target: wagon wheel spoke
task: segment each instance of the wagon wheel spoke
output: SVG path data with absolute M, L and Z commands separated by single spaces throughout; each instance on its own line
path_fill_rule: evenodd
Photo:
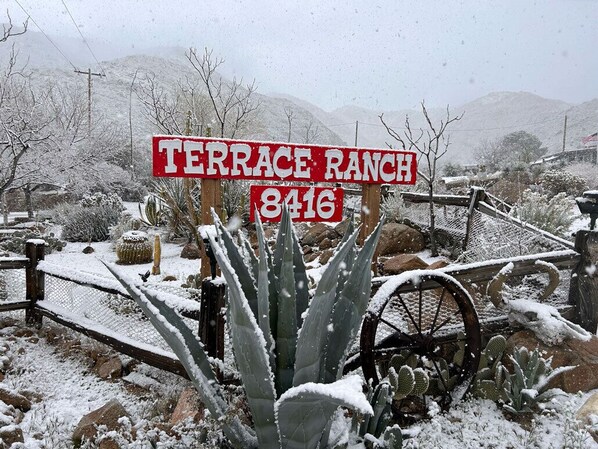
M 432 362 L 440 380 L 443 385 L 446 394 L 447 392 L 448 394 L 448 387 L 445 381 L 441 371 L 436 361 L 437 360 L 432 359 Z
M 404 330 L 400 329 L 392 323 L 384 318 L 380 317 L 379 321 L 385 324 L 397 332 L 403 335 L 408 338 L 412 341 L 414 341 L 413 337 L 410 335 L 404 332 Z
M 401 294 L 397 295 L 398 299 L 406 312 L 409 318 L 416 330 L 419 336 L 422 336 L 421 329 L 417 324 L 409 308 L 408 308 L 401 295 L 399 295 Z
M 418 329 L 422 329 L 422 306 L 423 296 L 423 292 L 420 288 L 419 293 L 419 308 L 418 325 L 419 323 Z M 421 331 L 420 334 L 421 336 Z
M 436 324 L 441 309 L 445 294 L 446 294 L 446 287 L 443 287 L 442 293 L 441 293 L 437 308 L 436 309 L 434 317 L 431 325 L 429 334 L 431 335 Z
M 457 309 L 452 315 L 448 317 L 442 322 L 434 329 L 431 329 L 431 334 L 438 331 L 439 330 L 447 324 L 454 318 L 461 313 L 459 309 Z

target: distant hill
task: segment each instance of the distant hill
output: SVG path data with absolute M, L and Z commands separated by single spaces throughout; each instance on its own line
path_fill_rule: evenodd
M 451 115 L 464 114 L 462 119 L 450 127 L 450 159 L 455 162 L 473 162 L 475 158 L 474 149 L 484 140 L 496 139 L 514 131 L 525 130 L 538 136 L 551 153 L 560 151 L 562 147 L 564 116 L 568 115 L 567 148 L 580 147 L 581 138 L 598 130 L 598 98 L 576 105 L 557 100 L 548 99 L 524 92 L 495 92 L 463 105 L 451 105 Z M 379 115 L 384 112 L 385 121 L 398 130 L 402 128 L 408 113 L 413 129 L 424 125 L 420 110 L 379 111 L 350 105 L 328 112 L 303 100 L 283 94 L 264 95 L 260 93 L 257 97 L 261 103 L 259 123 L 251 133 L 252 138 L 287 142 L 289 127 L 287 113 L 292 112 L 291 140 L 298 143 L 309 142 L 336 145 L 354 145 L 356 129 L 355 122 L 359 122 L 357 133 L 358 147 L 386 147 L 387 143 L 396 146 L 380 122 Z M 112 47 L 99 43 L 93 43 L 94 51 L 106 73 L 106 78 L 93 77 L 94 114 L 104 114 L 128 131 L 129 98 L 131 83 L 136 70 L 138 74 L 153 72 L 160 83 L 171 86 L 178 80 L 195 72 L 185 58 L 183 48 L 128 49 L 117 51 Z M 28 68 L 33 71 L 36 84 L 60 80 L 86 88 L 86 76 L 76 74 L 64 57 L 39 33 L 28 31 L 25 35 L 12 39 L 23 63 L 28 60 Z M 80 69 L 100 70 L 83 43 L 75 39 L 53 38 L 71 62 Z M 134 134 L 140 145 L 149 149 L 149 138 L 156 130 L 143 117 L 141 105 L 134 94 L 131 103 Z M 434 120 L 444 119 L 445 109 L 431 108 L 430 112 Z M 0 48 L 0 63 L 5 60 L 11 45 L 3 44 Z M 141 55 L 123 55 L 143 50 Z M 435 99 L 428 99 L 430 105 Z

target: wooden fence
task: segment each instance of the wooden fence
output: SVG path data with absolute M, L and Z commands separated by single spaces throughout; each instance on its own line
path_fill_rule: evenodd
M 148 345 L 126 338 L 122 338 L 97 326 L 91 325 L 84 319 L 80 320 L 59 312 L 44 304 L 46 276 L 60 278 L 107 293 L 124 295 L 122 290 L 107 287 L 97 283 L 69 278 L 54 272 L 48 273 L 38 267 L 44 258 L 44 243 L 41 239 L 27 242 L 25 257 L 0 258 L 0 270 L 25 270 L 25 298 L 0 303 L 0 311 L 26 310 L 26 321 L 32 325 L 41 326 L 43 316 L 107 345 L 122 353 L 155 367 L 179 374 L 186 375 L 180 362 L 172 353 L 153 349 Z M 452 265 L 441 270 L 466 284 L 489 282 L 507 263 L 513 263 L 512 275 L 518 276 L 541 272 L 536 261 L 540 260 L 553 264 L 561 271 L 573 270 L 578 274 L 583 268 L 580 256 L 581 250 L 572 248 L 563 250 L 503 259 L 498 259 L 467 265 Z M 223 302 L 222 292 L 218 292 L 218 304 L 212 304 L 215 299 L 203 294 L 200 314 L 191 315 L 198 321 L 198 333 L 204 341 L 210 340 L 212 354 L 222 359 L 224 354 L 223 344 L 224 328 L 224 321 L 221 315 L 221 306 Z M 445 196 L 434 197 L 438 203 L 471 207 L 475 199 L 476 203 L 474 207 L 489 207 L 478 195 L 464 196 Z M 578 308 L 577 297 L 574 293 L 569 295 L 569 309 Z M 409 201 L 427 201 L 427 194 L 425 199 L 416 194 L 410 194 Z M 373 289 L 380 286 L 387 278 L 373 278 Z M 420 287 L 425 289 L 437 287 L 431 284 Z M 207 327 L 210 322 L 218 322 L 217 326 Z M 596 325 L 591 319 L 587 326 L 591 327 Z M 575 313 L 568 315 L 575 317 Z

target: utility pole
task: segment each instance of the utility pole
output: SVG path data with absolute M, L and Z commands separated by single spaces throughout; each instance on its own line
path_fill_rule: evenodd
M 355 124 L 355 142 L 354 146 L 357 147 L 358 141 L 358 121 L 356 121 Z
M 91 132 L 91 117 L 92 95 L 92 76 L 106 76 L 101 73 L 92 73 L 90 67 L 87 71 L 83 71 L 75 70 L 75 73 L 79 74 L 83 74 L 88 76 L 88 136 Z
M 565 152 L 566 139 L 567 125 L 567 115 L 565 115 L 564 125 L 563 138 L 562 152 Z

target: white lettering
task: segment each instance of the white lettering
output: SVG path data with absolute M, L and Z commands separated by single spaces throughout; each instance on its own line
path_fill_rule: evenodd
M 343 154 L 340 150 L 336 149 L 330 149 L 325 152 L 326 162 L 326 169 L 325 178 L 326 180 L 335 179 L 342 179 L 342 175 L 339 168 L 342 162 L 343 158 Z M 332 174 L 334 170 L 335 174 Z
M 231 154 L 232 152 L 232 163 L 231 176 L 237 176 L 241 175 L 241 171 L 239 168 L 239 164 L 242 168 L 243 174 L 246 177 L 251 175 L 251 169 L 247 166 L 247 162 L 250 157 L 251 149 L 249 145 L 245 144 L 231 144 L 230 149 Z
M 412 177 L 411 169 L 410 169 L 412 161 L 413 155 L 408 153 L 406 154 L 400 154 L 402 153 L 396 155 L 397 165 L 397 173 L 396 180 L 405 182 L 410 184 Z
M 277 177 L 283 178 L 290 176 L 293 172 L 292 168 L 283 169 L 278 166 L 280 157 L 285 157 L 290 164 L 292 162 L 291 155 L 291 149 L 288 147 L 280 147 L 275 153 L 273 160 L 274 171 Z
M 267 146 L 260 146 L 258 150 L 259 154 L 258 160 L 256 165 L 253 169 L 252 176 L 262 176 L 271 177 L 273 176 L 272 165 L 270 158 L 270 148 Z
M 203 143 L 199 142 L 191 141 L 185 141 L 183 144 L 183 148 L 185 153 L 186 159 L 186 164 L 183 171 L 187 174 L 203 174 L 204 172 L 202 164 L 194 165 L 194 163 L 199 162 L 199 154 L 203 153 Z
M 307 148 L 295 148 L 295 170 L 294 177 L 302 179 L 310 179 L 310 171 L 307 167 L 307 163 L 311 156 L 311 150 Z
M 344 174 L 343 179 L 346 180 L 360 181 L 362 177 L 361 171 L 359 165 L 359 153 L 352 150 L 349 154 L 349 162 Z M 354 174 L 352 178 L 352 174 L 351 176 L 352 171 Z
M 394 159 L 393 154 L 387 153 L 382 156 L 380 167 L 380 175 L 381 179 L 385 182 L 391 182 L 394 178 L 394 173 L 392 169 L 394 165 Z M 391 172 L 385 172 L 384 168 L 387 164 L 391 164 Z
M 229 169 L 225 167 L 223 163 L 226 158 L 228 154 L 228 147 L 226 143 L 220 142 L 208 142 L 206 147 L 208 154 L 208 168 L 206 174 L 209 175 L 217 175 L 224 176 L 228 175 Z M 218 164 L 218 170 L 214 167 Z
M 174 163 L 174 153 L 182 151 L 181 145 L 182 143 L 180 139 L 171 139 L 169 140 L 160 140 L 158 151 L 162 152 L 166 151 L 166 156 L 167 162 L 164 168 L 165 173 L 177 173 L 177 167 Z
M 381 154 L 379 153 L 363 152 L 364 166 L 364 171 L 362 181 L 378 181 L 379 173 L 379 165 Z

